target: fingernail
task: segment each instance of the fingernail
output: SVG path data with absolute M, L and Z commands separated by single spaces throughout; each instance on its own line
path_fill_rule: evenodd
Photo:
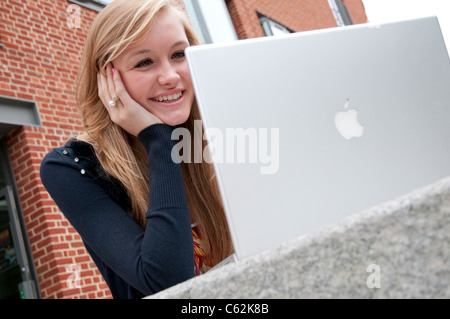
M 113 75 L 114 74 L 115 74 L 116 71 L 114 67 L 112 70 Z

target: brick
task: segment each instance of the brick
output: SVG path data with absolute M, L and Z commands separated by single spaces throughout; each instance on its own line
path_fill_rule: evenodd
M 111 293 L 95 265 L 88 254 L 80 237 L 47 193 L 40 180 L 39 167 L 43 157 L 53 148 L 61 145 L 69 138 L 82 132 L 83 128 L 74 97 L 79 61 L 89 26 L 95 17 L 97 12 L 82 7 L 82 28 L 70 31 L 65 23 L 67 16 L 66 9 L 70 2 L 66 0 L 0 0 L 2 21 L 0 25 L 1 42 L 5 45 L 0 50 L 0 95 L 31 100 L 37 103 L 43 126 L 38 128 L 19 128 L 8 134 L 5 138 L 20 201 L 20 205 L 31 248 L 42 297 L 50 299 L 65 298 L 79 299 L 84 298 L 112 298 Z M 327 0 L 231 0 L 226 2 L 239 39 L 264 36 L 257 13 L 261 13 L 295 31 L 301 31 L 336 26 Z M 79 263 L 82 267 L 85 280 L 83 289 L 68 289 L 66 281 L 68 275 L 64 267 L 73 263 Z M 363 23 L 367 21 L 362 0 L 344 0 L 355 23 Z M 182 6 L 183 0 L 177 0 Z
M 262 14 L 275 21 L 296 32 L 325 28 L 336 27 L 337 25 L 327 0 L 286 0 L 282 1 L 270 0 L 231 0 L 227 2 L 227 6 L 238 36 L 241 39 L 259 37 L 265 36 L 263 30 L 258 18 L 258 13 Z M 361 0 L 348 0 L 343 2 L 348 8 L 350 14 L 355 23 L 363 23 L 367 22 L 367 18 L 365 14 L 364 7 Z

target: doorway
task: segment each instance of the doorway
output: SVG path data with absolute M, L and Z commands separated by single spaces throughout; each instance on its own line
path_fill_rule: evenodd
M 20 299 L 19 285 L 22 281 L 21 270 L 17 258 L 17 253 L 11 230 L 11 226 L 9 214 L 7 195 L 7 188 L 1 188 L 0 191 L 0 299 Z
M 32 278 L 32 272 L 29 261 L 29 251 L 23 234 L 21 221 L 17 207 L 12 184 L 8 175 L 9 169 L 2 147 L 0 147 L 0 299 L 34 299 L 38 298 L 37 288 L 35 282 Z

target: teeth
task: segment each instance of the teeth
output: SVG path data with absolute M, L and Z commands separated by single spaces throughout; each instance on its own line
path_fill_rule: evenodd
M 157 102 L 173 101 L 178 99 L 181 98 L 182 94 L 182 92 L 180 92 L 180 93 L 172 95 L 167 96 L 163 96 L 154 98 L 154 100 L 159 101 Z

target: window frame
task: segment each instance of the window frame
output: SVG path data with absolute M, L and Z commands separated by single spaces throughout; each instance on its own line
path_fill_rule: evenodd
M 67 0 L 67 1 L 90 9 L 98 12 L 102 10 L 110 1 L 109 2 L 97 0 Z
M 352 25 L 354 24 L 348 11 L 347 7 L 342 0 L 328 0 L 331 10 L 339 27 L 345 26 Z
M 287 34 L 293 33 L 295 32 L 284 25 L 272 19 L 267 16 L 257 12 L 258 18 L 261 25 L 263 29 L 265 36 L 276 36 L 278 35 L 273 33 L 273 27 L 278 28 L 282 33 Z

